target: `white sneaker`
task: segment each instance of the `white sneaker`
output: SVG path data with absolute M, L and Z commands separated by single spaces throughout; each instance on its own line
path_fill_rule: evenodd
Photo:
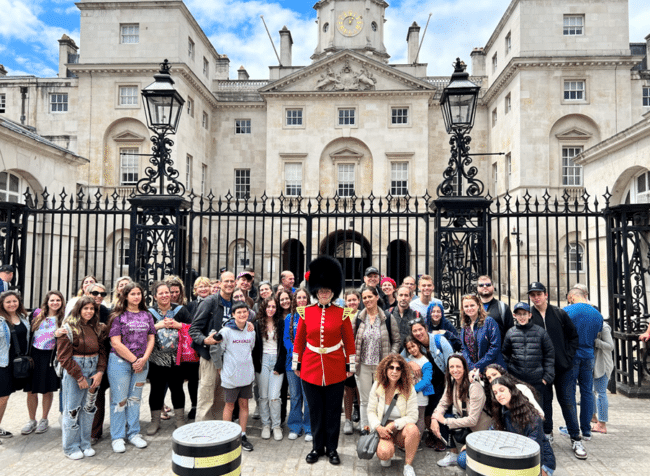
M 262 430 L 261 437 L 263 439 L 270 439 L 271 433 L 270 426 L 264 426 Z
M 414 469 L 411 465 L 405 464 L 404 466 L 403 475 L 406 476 L 416 476 Z
M 132 437 L 128 440 L 132 445 L 140 449 L 146 448 L 147 446 L 147 442 L 143 439 L 141 435 L 140 436 L 139 434 Z
M 458 456 L 454 453 L 450 452 L 447 452 L 444 458 L 440 460 L 437 462 L 438 466 L 445 467 L 446 467 L 459 464 L 457 462 L 457 460 Z
M 31 420 L 22 428 L 21 433 L 23 435 L 28 435 L 32 433 L 36 430 L 38 424 L 36 420 Z
M 343 431 L 344 434 L 349 435 L 353 434 L 353 428 L 351 420 L 345 420 Z
M 391 465 L 391 459 L 387 459 L 389 460 L 380 460 L 380 463 L 382 467 L 390 467 Z
M 83 453 L 85 457 L 91 457 L 95 455 L 96 453 L 94 449 L 90 448 L 83 450 Z
M 70 459 L 75 460 L 79 460 L 84 458 L 84 453 L 80 451 L 76 451 L 68 455 L 65 455 Z
M 294 432 L 290 432 L 288 436 L 288 439 L 291 440 L 296 440 L 298 438 L 298 434 Z
M 313 437 L 311 433 L 305 435 L 305 440 L 306 442 L 310 442 L 313 441 Z
M 572 440 L 572 445 L 575 457 L 579 459 L 587 459 L 587 452 L 581 440 Z
M 273 429 L 273 435 L 275 440 L 277 441 L 281 441 L 283 438 L 283 433 L 281 427 L 276 427 L 274 428 Z
M 41 419 L 36 427 L 35 432 L 36 434 L 40 434 L 44 433 L 48 430 L 49 424 L 49 423 L 48 419 Z
M 125 451 L 125 444 L 124 439 L 119 438 L 121 439 L 116 439 L 112 441 L 112 448 L 115 453 L 124 453 Z

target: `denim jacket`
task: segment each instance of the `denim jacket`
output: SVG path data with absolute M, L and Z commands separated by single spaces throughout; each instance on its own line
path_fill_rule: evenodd
M 4 317 L 0 316 L 0 367 L 4 368 L 8 366 L 9 362 L 9 351 L 12 339 L 10 329 Z M 29 341 L 30 331 L 30 325 L 26 317 L 22 316 L 18 316 L 27 329 L 27 338 Z

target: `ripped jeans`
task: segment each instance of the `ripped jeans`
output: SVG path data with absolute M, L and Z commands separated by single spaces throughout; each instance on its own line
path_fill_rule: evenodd
M 110 428 L 112 440 L 121 439 L 130 439 L 140 433 L 140 408 L 142 392 L 148 371 L 148 361 L 141 373 L 134 372 L 131 364 L 114 353 L 110 353 L 107 370 L 110 386 Z
M 91 430 L 96 409 L 94 398 L 89 400 L 89 389 L 80 389 L 76 380 L 65 371 L 63 375 L 62 386 L 63 405 L 62 436 L 63 450 L 66 455 L 91 448 Z M 73 360 L 78 364 L 82 371 L 83 376 L 87 379 L 90 386 L 91 382 L 89 378 L 96 373 L 98 357 L 73 356 Z

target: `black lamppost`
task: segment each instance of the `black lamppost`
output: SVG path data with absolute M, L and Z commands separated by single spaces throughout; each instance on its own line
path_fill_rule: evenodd
M 185 101 L 174 87 L 174 82 L 169 73 L 171 66 L 166 58 L 161 65 L 159 73 L 154 75 L 155 81 L 141 91 L 145 109 L 148 128 L 157 135 L 151 137 L 153 154 L 149 159 L 152 166 L 145 169 L 145 177 L 137 182 L 137 192 L 142 195 L 165 195 L 165 190 L 168 195 L 183 195 L 185 191 L 184 185 L 178 180 L 179 172 L 173 166 L 173 162 L 170 157 L 173 142 L 168 136 L 176 133 Z M 167 179 L 167 184 L 165 187 L 165 179 Z
M 483 183 L 475 178 L 479 170 L 474 166 L 470 166 L 472 161 L 469 154 L 471 138 L 468 134 L 472 129 L 474 122 L 480 87 L 469 80 L 469 75 L 465 70 L 466 66 L 457 58 L 454 71 L 449 84 L 443 91 L 440 102 L 447 133 L 453 135 L 450 139 L 451 155 L 448 166 L 443 173 L 443 182 L 438 186 L 437 193 L 439 197 L 456 197 L 460 196 L 479 197 L 483 193 L 484 187 Z

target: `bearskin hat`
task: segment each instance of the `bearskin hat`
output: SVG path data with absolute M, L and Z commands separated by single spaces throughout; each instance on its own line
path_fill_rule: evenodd
M 322 288 L 328 288 L 332 290 L 334 298 L 338 297 L 343 289 L 344 285 L 343 280 L 343 273 L 341 265 L 338 260 L 326 255 L 322 255 L 313 260 L 308 266 L 309 270 L 305 276 L 307 288 L 313 297 L 317 298 L 318 291 Z

